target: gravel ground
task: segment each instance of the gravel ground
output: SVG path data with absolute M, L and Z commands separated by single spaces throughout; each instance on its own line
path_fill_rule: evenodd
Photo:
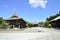
M 19 30 L 11 30 L 13 31 L 9 30 L 10 31 L 2 30 L 4 31 L 0 30 L 0 40 L 60 40 L 60 30 L 52 28 L 46 28 L 38 27 L 34 27 L 32 28 L 26 28 L 22 30 L 23 29 Z

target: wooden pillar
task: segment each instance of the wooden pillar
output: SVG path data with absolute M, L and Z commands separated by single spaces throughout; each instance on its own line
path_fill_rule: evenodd
M 13 27 L 14 29 L 14 24 Z
M 10 26 L 8 26 L 8 29 L 10 29 Z

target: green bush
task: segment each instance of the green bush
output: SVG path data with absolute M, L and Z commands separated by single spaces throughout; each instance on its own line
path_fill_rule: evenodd
M 0 29 L 5 29 L 7 27 L 1 24 L 0 25 Z
M 29 27 L 33 27 L 33 24 L 29 23 L 27 23 L 26 26 Z
M 6 29 L 8 25 L 9 24 L 4 21 L 3 20 L 1 25 L 0 23 L 0 29 Z
M 45 21 L 44 26 L 44 27 L 51 28 L 53 26 L 47 21 Z
M 51 28 L 53 26 L 50 24 L 48 24 L 48 28 Z

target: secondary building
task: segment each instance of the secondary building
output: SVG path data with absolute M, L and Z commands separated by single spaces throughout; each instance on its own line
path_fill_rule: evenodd
M 49 22 L 53 24 L 51 25 L 55 28 L 60 28 L 60 16 L 59 16 L 54 19 Z

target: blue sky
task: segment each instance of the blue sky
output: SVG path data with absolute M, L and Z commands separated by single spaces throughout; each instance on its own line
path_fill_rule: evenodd
M 31 22 L 38 22 L 45 21 L 47 17 L 54 15 L 60 11 L 60 0 L 0 0 L 0 17 L 7 18 L 11 17 L 14 13 L 15 12 L 25 20 Z

